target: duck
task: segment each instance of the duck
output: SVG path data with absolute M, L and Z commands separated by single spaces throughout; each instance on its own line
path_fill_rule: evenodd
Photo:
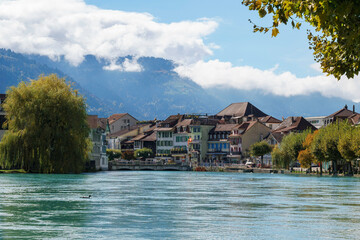
M 89 196 L 83 196 L 79 198 L 91 198 L 91 195 L 87 195 Z

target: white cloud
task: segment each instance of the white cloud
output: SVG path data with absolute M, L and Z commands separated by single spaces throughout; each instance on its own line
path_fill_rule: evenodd
M 115 70 L 129 72 L 141 72 L 142 70 L 142 66 L 137 62 L 137 58 L 130 59 L 126 58 L 121 64 L 117 64 L 116 61 L 116 60 L 111 61 L 111 63 L 107 66 L 104 67 L 105 70 L 109 70 L 113 71 Z
M 168 24 L 156 22 L 153 16 L 147 13 L 140 13 L 109 10 L 104 10 L 85 3 L 81 0 L 4 0 L 0 1 L 0 47 L 22 53 L 46 55 L 54 59 L 64 55 L 69 62 L 76 65 L 83 61 L 84 55 L 91 54 L 110 61 L 118 57 L 131 55 L 136 57 L 149 56 L 165 58 L 184 64 L 194 63 L 212 54 L 212 49 L 217 46 L 214 44 L 205 45 L 203 38 L 215 31 L 218 25 L 217 21 L 209 19 L 203 19 L 195 21 L 188 21 L 176 22 Z M 135 63 L 127 62 L 120 68 L 134 70 Z M 114 66 L 109 66 L 109 69 L 114 69 Z
M 268 70 L 263 70 L 248 66 L 234 66 L 229 62 L 220 62 L 219 60 L 203 61 L 213 54 L 211 50 L 221 48 L 214 43 L 205 44 L 204 39 L 217 29 L 219 20 L 215 20 L 203 18 L 196 21 L 183 21 L 166 24 L 157 22 L 151 14 L 108 10 L 104 10 L 94 6 L 88 5 L 82 0 L 0 0 L 0 48 L 7 48 L 21 53 L 47 55 L 55 60 L 62 56 L 71 63 L 76 65 L 82 62 L 86 54 L 94 55 L 98 58 L 106 58 L 110 64 L 103 69 L 109 70 L 130 71 L 141 71 L 142 67 L 137 62 L 138 58 L 144 56 L 158 57 L 172 60 L 180 65 L 176 70 L 180 75 L 188 77 L 204 87 L 226 87 L 247 90 L 261 89 L 264 93 L 286 96 L 302 95 L 318 92 L 327 97 L 338 97 L 349 100 L 360 102 L 360 81 L 359 77 L 353 80 L 344 79 L 338 81 L 332 77 L 321 76 L 300 78 L 289 72 L 276 73 L 277 66 Z M 127 58 L 121 63 L 117 62 L 117 57 L 133 56 L 133 58 Z M 312 69 L 319 70 L 319 64 L 311 64 Z
M 222 62 L 218 60 L 212 60 L 207 62 L 201 61 L 187 66 L 183 65 L 175 68 L 179 75 L 190 78 L 203 87 L 207 88 L 214 87 L 232 88 L 244 90 L 261 90 L 265 93 L 288 97 L 298 95 L 307 95 L 313 93 L 319 93 L 326 97 L 338 97 L 356 102 L 360 102 L 360 78 L 350 79 L 343 78 L 338 82 L 334 77 L 330 77 L 323 75 L 312 77 L 299 78 L 289 72 L 280 73 L 280 74 L 275 73 L 276 66 L 269 70 L 262 70 L 249 66 L 234 66 L 229 62 Z

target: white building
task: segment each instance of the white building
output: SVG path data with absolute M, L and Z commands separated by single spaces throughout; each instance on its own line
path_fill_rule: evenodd
M 305 117 L 305 121 L 306 120 L 318 129 L 324 126 L 325 126 L 326 116 L 320 116 L 316 117 Z

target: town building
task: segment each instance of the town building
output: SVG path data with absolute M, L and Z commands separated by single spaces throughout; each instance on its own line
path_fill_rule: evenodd
M 208 147 L 207 158 L 210 163 L 222 163 L 227 161 L 227 157 L 230 153 L 230 143 L 229 138 L 228 138 L 231 133 L 232 129 L 236 127 L 239 124 L 217 124 L 216 127 L 211 130 L 210 129 L 208 140 Z
M 92 142 L 93 148 L 90 155 L 90 162 L 88 168 L 98 170 L 108 170 L 108 159 L 106 153 L 106 145 L 107 147 L 106 136 L 107 122 L 104 122 L 103 119 L 99 119 L 97 115 L 88 115 L 87 120 L 88 124 L 90 128 L 90 138 Z
M 240 124 L 233 128 L 229 136 L 230 144 L 230 153 L 227 157 L 233 161 L 231 162 L 239 162 L 245 157 L 250 157 L 250 149 L 251 145 L 262 140 L 271 133 L 270 129 L 262 123 L 258 121 L 247 121 Z
M 325 124 L 326 116 L 320 116 L 316 117 L 305 117 L 305 119 L 315 127 L 318 129 L 320 129 L 320 128 L 325 126 Z
M 171 150 L 173 147 L 173 134 L 175 126 L 178 123 L 184 118 L 184 115 L 177 114 L 179 115 L 171 115 L 164 121 L 159 123 L 157 128 L 155 129 L 156 135 L 156 155 L 159 157 L 170 157 L 171 155 Z
M 282 122 L 273 132 L 274 133 L 279 133 L 285 135 L 291 132 L 301 132 L 306 130 L 309 129 L 313 131 L 317 129 L 316 127 L 315 127 L 304 118 L 300 116 L 301 117 L 289 117 Z
M 279 120 L 271 116 L 267 116 L 265 117 L 261 117 L 260 116 L 259 121 L 262 123 L 272 130 L 276 129 L 281 123 L 282 121 Z
M 215 127 L 218 122 L 218 119 L 211 119 L 207 117 L 203 118 L 194 119 L 190 127 L 189 150 L 190 158 L 189 160 L 192 166 L 203 165 L 207 160 L 206 158 L 208 150 L 208 144 L 209 132 Z
M 131 126 L 126 126 L 128 127 L 124 129 L 116 132 L 107 134 L 108 147 L 109 149 L 113 149 L 128 150 L 133 151 L 134 147 L 132 142 L 131 139 L 142 133 L 149 130 L 153 125 L 154 127 L 154 123 L 141 123 Z
M 268 116 L 268 115 L 263 112 L 249 102 L 240 102 L 238 103 L 233 103 L 221 111 L 217 114 L 215 116 L 222 119 L 227 123 L 235 123 L 239 124 L 244 121 L 249 121 Z
M 336 112 L 328 116 L 324 119 L 325 123 L 325 127 L 326 126 L 338 120 L 343 120 L 348 119 L 350 120 L 351 118 L 356 119 L 357 117 L 355 116 L 359 115 L 359 114 L 355 112 L 355 107 L 353 104 L 353 111 L 349 110 L 347 105 L 345 105 L 344 108 L 343 108 Z
M 173 147 L 171 150 L 171 154 L 173 158 L 176 163 L 184 163 L 188 162 L 189 159 L 188 154 L 189 153 L 188 148 L 188 142 L 190 138 L 191 132 L 190 127 L 193 122 L 194 121 L 190 118 L 191 119 L 185 119 L 179 122 L 175 125 L 173 137 Z
M 115 114 L 111 115 L 108 119 L 110 131 L 111 134 L 115 133 L 120 131 L 130 129 L 128 128 L 137 124 L 138 120 L 131 116 L 130 114 L 126 113 L 121 113 L 119 114 Z

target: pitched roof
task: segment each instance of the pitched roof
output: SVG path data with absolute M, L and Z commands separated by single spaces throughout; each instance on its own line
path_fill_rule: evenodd
M 170 115 L 167 119 L 160 123 L 161 126 L 167 126 L 172 127 L 176 125 L 177 123 L 183 119 L 184 115 L 183 115 L 177 114 L 179 115 Z
M 356 114 L 354 114 L 351 116 L 349 118 L 353 125 L 354 124 L 358 124 L 360 121 L 360 114 L 354 113 Z
M 303 131 L 308 129 L 309 128 L 312 130 L 316 130 L 316 127 L 315 127 L 305 119 L 302 117 L 289 117 L 283 121 L 273 132 L 280 132 L 299 131 Z
M 192 124 L 193 120 L 194 119 L 185 119 L 181 121 L 176 124 L 176 127 L 186 127 Z
M 107 125 L 107 118 L 98 118 L 98 124 L 101 128 L 106 129 Z
M 144 138 L 145 137 L 147 136 L 143 133 L 140 134 L 131 139 L 131 141 L 138 141 Z
M 281 123 L 281 121 L 269 115 L 268 116 L 259 118 L 259 121 L 263 123 Z
M 111 124 L 124 116 L 128 114 L 126 113 L 122 113 L 118 114 L 114 114 L 112 115 L 107 119 L 109 120 L 109 124 Z
M 125 134 L 138 128 L 140 126 L 138 125 L 134 125 L 132 126 L 131 126 L 128 128 L 112 133 L 107 136 L 109 137 L 118 137 Z
M 153 142 L 156 141 L 156 134 L 154 131 L 153 133 L 142 139 L 141 141 L 145 142 L 145 141 L 149 142 Z
M 216 132 L 225 132 L 230 131 L 238 125 L 239 124 L 217 124 L 214 130 Z
M 243 130 L 238 134 L 232 134 L 229 136 L 237 137 L 235 136 L 239 136 L 245 133 L 257 123 L 260 123 L 257 121 L 246 121 L 248 122 L 244 122 L 240 124 L 238 124 L 232 129 L 236 129 Z
M 268 136 L 273 136 L 275 140 L 279 143 L 281 143 L 282 140 L 285 135 L 280 133 L 281 132 L 273 132 Z
M 88 115 L 87 117 L 87 121 L 90 128 L 93 129 L 100 128 L 104 130 L 106 129 L 106 122 L 104 123 L 102 118 L 98 118 L 98 115 Z
M 329 118 L 336 117 L 341 118 L 345 118 L 349 117 L 354 114 L 354 112 L 347 109 L 347 106 L 345 106 L 345 107 L 334 113 L 326 117 Z
M 233 103 L 215 115 L 218 116 L 227 116 L 240 117 L 252 115 L 256 117 L 266 117 L 267 115 L 250 103 L 248 102 L 241 102 L 237 103 Z

